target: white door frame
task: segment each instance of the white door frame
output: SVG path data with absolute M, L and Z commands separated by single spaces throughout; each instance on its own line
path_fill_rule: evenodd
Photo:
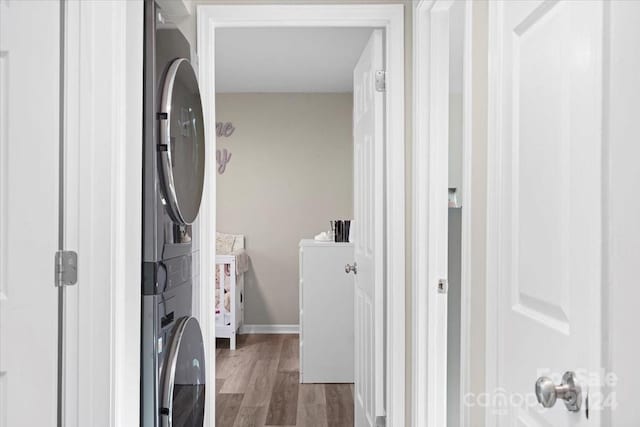
M 387 82 L 385 152 L 385 227 L 386 231 L 385 248 L 386 319 L 386 370 L 387 426 L 400 427 L 405 425 L 405 211 L 404 68 L 404 5 L 377 4 L 345 5 L 326 4 L 322 5 L 200 5 L 197 10 L 199 74 L 206 124 L 205 132 L 213 142 L 215 133 L 215 28 L 250 27 L 376 27 L 385 29 L 385 38 Z M 201 268 L 200 301 L 200 313 L 213 313 L 213 297 L 210 291 L 213 287 L 215 251 L 216 213 L 216 168 L 209 167 L 206 172 L 205 187 L 200 216 Z M 208 366 L 215 367 L 215 342 L 212 315 L 200 316 L 208 357 Z M 215 418 L 215 395 L 211 392 L 208 396 L 207 420 L 211 426 Z M 215 150 L 207 150 L 207 164 L 215 165 Z M 208 369 L 208 382 L 213 383 L 213 369 Z
M 446 426 L 447 398 L 446 390 L 447 302 L 446 296 L 438 292 L 438 280 L 447 277 L 448 215 L 448 122 L 442 112 L 448 110 L 449 42 L 449 11 L 455 1 L 465 1 L 465 19 L 463 89 L 463 172 L 461 197 L 462 201 L 461 284 L 461 344 L 460 373 L 461 377 L 460 414 L 461 426 L 469 426 L 469 408 L 463 404 L 463 398 L 470 390 L 470 268 L 471 194 L 472 190 L 471 171 L 472 146 L 471 142 L 472 34 L 472 2 L 464 0 L 421 0 L 415 4 L 413 27 L 414 136 L 413 157 L 413 250 L 412 365 L 413 369 L 412 400 L 412 425 L 433 427 Z
M 78 252 L 78 283 L 65 289 L 63 393 L 63 425 L 67 427 L 94 425 L 100 420 L 101 425 L 110 427 L 139 426 L 140 379 L 142 188 L 142 130 L 143 4 L 141 0 L 122 2 L 90 2 L 65 0 L 64 163 L 64 248 Z M 52 287 L 54 265 L 51 255 Z

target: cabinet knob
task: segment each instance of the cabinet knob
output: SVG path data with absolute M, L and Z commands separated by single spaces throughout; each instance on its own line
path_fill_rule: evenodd
M 345 273 L 350 274 L 348 273 L 354 272 L 352 273 L 357 274 L 357 263 L 355 262 L 352 264 L 354 265 L 346 264 L 345 269 Z

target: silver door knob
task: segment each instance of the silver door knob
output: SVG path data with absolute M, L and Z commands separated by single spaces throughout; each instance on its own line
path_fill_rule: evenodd
M 546 377 L 540 377 L 536 382 L 535 387 L 535 391 L 538 402 L 545 408 L 550 408 L 554 406 L 558 398 L 564 400 L 567 411 L 576 412 L 580 410 L 582 399 L 581 387 L 576 383 L 575 374 L 569 370 L 563 376 L 561 385 L 556 386 L 550 378 Z
M 345 269 L 345 273 L 350 274 L 348 273 L 352 272 L 355 274 L 357 274 L 357 263 L 352 264 L 354 265 L 346 264 Z

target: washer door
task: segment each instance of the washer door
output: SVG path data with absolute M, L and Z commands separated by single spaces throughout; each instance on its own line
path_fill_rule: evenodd
M 181 58 L 173 61 L 166 74 L 162 94 L 160 121 L 160 139 L 158 148 L 160 157 L 160 171 L 163 193 L 168 211 L 173 221 L 179 224 L 191 224 L 196 219 L 201 201 L 204 181 L 205 153 L 204 126 L 201 99 L 196 75 L 188 59 Z
M 198 321 L 192 317 L 182 317 L 177 323 L 171 341 L 164 371 L 162 402 L 161 410 L 163 427 L 202 427 L 204 422 L 205 404 L 205 388 L 206 382 L 204 345 L 201 331 Z

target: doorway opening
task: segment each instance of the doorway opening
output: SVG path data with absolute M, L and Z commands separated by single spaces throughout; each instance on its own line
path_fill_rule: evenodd
M 343 31 L 377 28 L 380 54 L 374 58 L 381 66 L 374 70 L 374 61 L 367 62 L 369 80 L 367 84 L 375 85 L 375 71 L 387 72 L 386 91 L 377 113 L 382 120 L 372 120 L 381 136 L 378 153 L 385 153 L 377 158 L 372 147 L 370 155 L 361 159 L 379 160 L 382 167 L 372 169 L 366 185 L 380 184 L 377 188 L 385 193 L 375 211 L 379 221 L 380 233 L 373 234 L 374 227 L 366 231 L 379 243 L 378 251 L 387 255 L 369 266 L 364 262 L 352 265 L 358 273 L 355 283 L 371 268 L 371 275 L 381 287 L 379 312 L 385 312 L 386 317 L 378 316 L 377 322 L 363 323 L 372 327 L 369 335 L 377 337 L 369 344 L 387 342 L 379 351 L 358 351 L 359 335 L 355 333 L 354 371 L 358 372 L 358 354 L 376 354 L 378 359 L 366 364 L 363 379 L 370 381 L 369 394 L 353 399 L 355 425 L 376 425 L 380 417 L 386 417 L 387 425 L 404 425 L 404 323 L 404 159 L 403 6 L 397 6 L 296 6 L 243 6 L 203 6 L 198 9 L 198 43 L 200 59 L 200 80 L 205 96 L 205 113 L 209 119 L 208 135 L 231 135 L 222 138 L 238 137 L 242 128 L 230 119 L 220 117 L 219 110 L 224 103 L 217 87 L 218 36 L 224 31 L 240 28 L 277 30 L 286 27 L 317 29 L 338 28 Z M 199 314 L 208 346 L 208 372 L 212 384 L 216 370 L 225 366 L 226 362 L 215 368 L 215 352 L 232 352 L 231 348 L 216 350 L 215 295 L 216 233 L 220 224 L 216 217 L 223 199 L 217 195 L 223 178 L 230 174 L 240 151 L 234 153 L 229 146 L 226 153 L 219 138 L 218 153 L 208 153 L 209 164 L 217 163 L 222 174 L 214 173 L 209 169 L 199 227 L 201 245 L 199 299 Z M 251 341 L 266 349 L 281 346 L 280 355 L 294 355 L 278 359 L 277 368 L 295 365 L 295 348 L 301 345 L 294 335 L 272 336 L 253 334 L 236 339 L 237 353 Z M 253 259 L 248 270 L 243 272 L 244 292 L 239 298 L 244 304 L 243 332 L 266 332 L 260 323 L 247 323 L 256 313 L 248 313 L 250 292 L 246 285 L 251 280 Z M 251 238 L 242 229 L 224 230 L 225 234 L 244 238 L 244 248 L 251 258 Z M 282 221 L 271 221 L 270 233 L 276 233 L 295 217 L 291 214 Z M 208 417 L 211 424 L 215 420 L 215 396 L 210 393 Z M 316 233 L 326 229 L 330 219 L 346 219 L 328 216 L 314 229 Z M 218 288 L 219 307 L 224 305 L 226 294 L 223 288 Z M 362 422 L 358 422 L 358 401 L 366 414 Z M 355 228 L 367 221 L 358 221 L 358 209 L 354 207 Z M 254 291 L 252 298 L 260 308 L 260 293 Z M 217 272 L 225 284 L 226 270 L 224 266 Z M 292 188 L 304 180 L 293 178 L 288 186 Z M 358 397 L 358 380 L 355 380 L 354 394 Z M 363 97 L 362 102 L 370 102 L 375 96 Z M 343 390 L 332 394 L 350 394 L 351 390 Z M 354 324 L 360 318 L 369 317 L 354 315 Z M 325 398 L 332 393 L 325 386 Z M 274 325 L 292 325 L 295 330 L 295 322 Z M 372 393 L 374 384 L 378 387 L 378 393 Z M 354 171 L 354 183 L 360 175 Z M 227 292 L 231 298 L 238 293 Z M 226 395 L 217 400 L 231 399 Z M 346 275 L 343 265 L 341 275 Z M 285 327 L 282 332 L 292 332 Z M 314 52 L 314 45 L 307 50 Z M 354 313 L 358 309 L 354 301 Z M 323 165 L 333 173 L 330 166 Z M 270 402 L 266 409 L 268 417 Z
M 346 229 L 329 232 L 330 223 L 354 219 L 353 72 L 373 31 L 369 28 L 225 28 L 216 30 L 216 129 L 217 145 L 215 315 L 216 361 L 216 426 L 247 425 L 312 425 L 354 426 L 354 276 L 344 272 L 345 265 L 354 263 L 354 248 Z

